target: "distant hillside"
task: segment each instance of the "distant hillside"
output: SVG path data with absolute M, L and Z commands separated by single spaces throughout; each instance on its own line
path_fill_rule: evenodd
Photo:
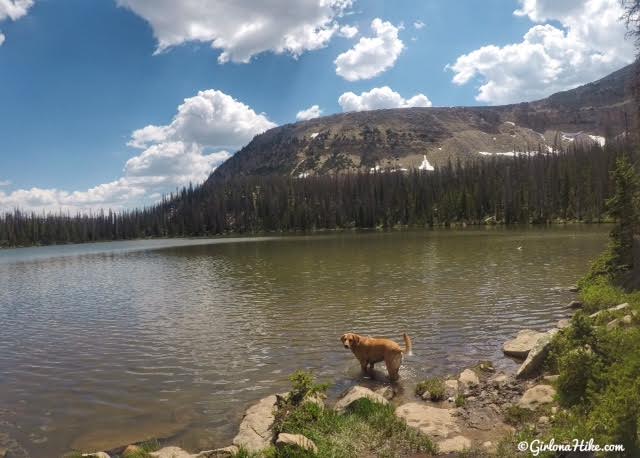
M 371 169 L 376 167 L 384 169 L 405 169 L 445 165 L 448 161 L 465 160 L 497 154 L 508 155 L 525 151 L 549 151 L 558 146 L 565 146 L 573 142 L 602 143 L 605 137 L 615 136 L 624 132 L 633 109 L 630 86 L 634 68 L 630 65 L 598 81 L 533 102 L 491 107 L 416 108 L 394 109 L 339 114 L 277 127 L 257 136 L 245 147 L 214 171 L 213 177 L 278 174 L 302 177 L 330 173 Z

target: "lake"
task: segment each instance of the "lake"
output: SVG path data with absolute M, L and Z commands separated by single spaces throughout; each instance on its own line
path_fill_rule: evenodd
M 299 367 L 315 371 L 321 380 L 333 381 L 332 396 L 361 381 L 357 360 L 339 344 L 340 334 L 350 331 L 402 340 L 404 330 L 413 338 L 414 355 L 406 360 L 399 374 L 408 398 L 414 384 L 425 376 L 454 374 L 480 360 L 492 359 L 500 369 L 513 369 L 516 363 L 502 356 L 501 344 L 524 328 L 546 330 L 568 315 L 566 304 L 575 297 L 566 288 L 575 283 L 605 246 L 608 226 L 575 226 L 521 229 L 483 228 L 452 230 L 346 233 L 305 236 L 180 240 L 156 240 L 0 250 L 0 447 L 8 447 L 13 456 L 51 457 L 79 447 L 85 451 L 105 449 L 151 436 L 166 437 L 192 451 L 229 445 L 246 407 L 263 396 L 288 389 L 288 376 Z

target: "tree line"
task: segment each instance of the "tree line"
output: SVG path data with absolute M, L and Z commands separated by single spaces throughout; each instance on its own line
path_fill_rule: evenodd
M 433 171 L 358 173 L 316 176 L 303 179 L 281 176 L 255 176 L 220 179 L 213 176 L 200 187 L 188 186 L 154 206 L 120 212 L 104 211 L 93 214 L 35 214 L 18 210 L 0 215 L 0 246 L 21 246 L 63 243 L 75 243 L 155 237 L 179 237 L 268 232 L 306 231 L 346 228 L 390 228 L 400 226 L 428 227 L 461 224 L 543 224 L 560 221 L 599 222 L 606 218 L 605 201 L 614 192 L 611 171 L 619 154 L 628 147 L 622 144 L 611 144 L 606 147 L 578 145 L 561 152 L 525 154 L 514 157 L 492 157 L 448 164 Z

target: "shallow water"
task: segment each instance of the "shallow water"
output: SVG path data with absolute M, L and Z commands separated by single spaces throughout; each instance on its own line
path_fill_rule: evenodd
M 515 364 L 501 355 L 501 344 L 522 328 L 545 330 L 567 315 L 566 304 L 574 296 L 565 289 L 585 273 L 589 262 L 605 247 L 607 226 L 571 226 L 521 230 L 494 228 L 376 233 L 342 233 L 325 235 L 203 240 L 166 240 L 123 242 L 0 251 L 0 446 L 9 447 L 15 456 L 53 457 L 75 448 L 86 450 L 106 449 L 150 436 L 173 437 L 172 442 L 193 450 L 229 445 L 245 407 L 264 395 L 286 390 L 288 374 L 299 368 L 311 369 L 334 383 L 332 395 L 359 381 L 359 367 L 351 353 L 341 347 L 338 336 L 347 331 L 392 338 L 400 342 L 405 330 L 414 340 L 414 356 L 406 360 L 401 371 L 402 385 L 409 387 L 423 376 L 453 373 L 480 360 L 491 359 L 506 370 Z

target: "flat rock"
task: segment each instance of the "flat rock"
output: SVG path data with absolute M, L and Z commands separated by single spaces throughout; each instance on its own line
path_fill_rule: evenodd
M 574 309 L 579 309 L 583 308 L 583 303 L 579 301 L 575 300 L 573 301 L 572 301 L 568 304 L 567 308 Z
M 459 435 L 441 441 L 437 443 L 439 453 L 444 454 L 455 452 L 460 452 L 466 449 L 471 448 L 471 441 L 467 438 L 463 436 Z
M 233 445 L 244 448 L 249 452 L 256 453 L 270 446 L 273 439 L 273 432 L 272 428 L 275 420 L 274 414 L 277 399 L 275 394 L 262 399 L 257 403 L 251 406 L 245 413 L 240 426 L 239 431 L 233 440 Z
M 169 447 L 165 447 L 157 451 L 149 453 L 151 457 L 158 458 L 192 458 L 192 455 L 179 447 L 171 446 Z
M 503 351 L 505 355 L 517 358 L 525 359 L 540 337 L 544 336 L 544 333 L 528 329 L 518 331 L 517 335 L 514 339 L 506 341 L 503 345 Z
M 83 454 L 82 453 L 82 457 L 99 458 L 110 458 L 110 455 L 105 452 L 100 451 L 100 452 L 87 453 Z M 6 452 L 5 455 L 3 456 L 6 456 Z
M 318 451 L 316 444 L 305 436 L 300 434 L 296 434 L 280 433 L 277 438 L 276 443 L 277 446 L 290 446 L 302 449 L 316 454 Z
M 477 385 L 480 383 L 479 379 L 477 375 L 472 369 L 466 369 L 459 375 L 458 379 L 459 383 L 464 387 L 473 386 Z
M 519 407 L 534 410 L 540 405 L 552 403 L 556 392 L 554 388 L 549 385 L 536 385 L 525 392 L 518 403 Z
M 388 404 L 387 399 L 380 394 L 376 393 L 368 388 L 360 386 L 354 386 L 343 396 L 335 403 L 334 409 L 339 412 L 343 412 L 346 408 L 354 402 L 362 398 L 367 398 L 374 402 L 384 404 Z
M 560 330 L 556 329 L 552 329 L 539 338 L 533 348 L 529 352 L 527 357 L 518 370 L 516 374 L 516 378 L 520 379 L 529 377 L 537 372 L 547 355 L 549 350 L 549 346 L 554 336 Z
M 453 409 L 445 409 L 434 407 L 423 403 L 411 402 L 401 405 L 396 409 L 395 414 L 406 422 L 408 426 L 418 430 L 432 438 L 437 442 L 454 436 L 460 434 L 460 427 L 455 417 L 452 415 Z

